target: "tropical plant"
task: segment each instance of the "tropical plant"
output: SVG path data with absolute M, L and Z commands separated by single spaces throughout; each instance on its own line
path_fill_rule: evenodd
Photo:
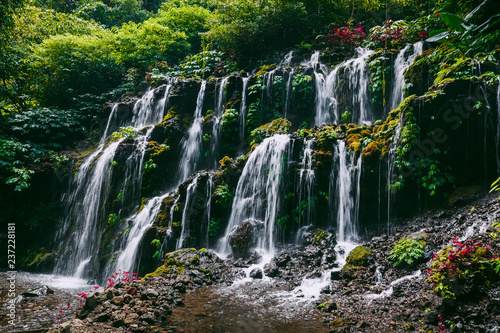
M 417 260 L 421 258 L 424 252 L 423 249 L 423 244 L 415 239 L 409 238 L 408 239 L 403 237 L 398 242 L 393 248 L 390 252 L 389 260 L 395 260 L 393 266 L 395 267 L 404 263 L 411 265 Z

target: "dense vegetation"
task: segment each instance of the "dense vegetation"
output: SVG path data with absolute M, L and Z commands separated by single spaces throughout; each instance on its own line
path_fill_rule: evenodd
M 435 1 L 413 0 L 368 1 L 362 0 L 343 1 L 321 0 L 288 1 L 282 0 L 172 0 L 162 2 L 158 0 L 39 0 L 0 2 L 0 182 L 7 191 L 22 191 L 30 186 L 35 171 L 58 170 L 68 160 L 66 151 L 73 150 L 77 142 L 90 137 L 105 103 L 136 93 L 160 76 L 218 76 L 240 70 L 250 70 L 275 61 L 291 49 L 306 53 L 316 49 L 336 63 L 352 55 L 356 46 L 362 45 L 378 51 L 369 63 L 372 79 L 370 88 L 374 104 L 384 108 L 388 94 L 390 68 L 385 65 L 385 52 L 399 49 L 408 43 L 431 37 L 440 44 L 429 54 L 417 61 L 427 66 L 435 84 L 473 75 L 472 63 L 495 64 L 500 40 L 500 20 L 498 7 L 493 0 L 445 0 Z M 405 154 L 410 152 L 418 130 L 408 112 L 402 143 L 398 149 L 396 164 L 401 168 L 410 167 L 418 171 L 415 175 L 432 196 L 454 180 L 439 160 L 440 151 L 417 165 L 406 165 Z M 292 84 L 299 94 L 311 97 L 312 77 L 298 73 Z M 249 107 L 249 129 L 256 143 L 265 136 L 259 128 L 264 122 L 251 122 L 258 107 L 254 102 Z M 249 87 L 250 94 L 264 88 L 263 81 Z M 224 117 L 235 122 L 236 112 L 228 111 Z M 265 122 L 278 118 L 270 112 Z M 347 111 L 341 120 L 347 122 L 350 116 Z M 402 182 L 395 182 L 394 188 L 402 187 Z

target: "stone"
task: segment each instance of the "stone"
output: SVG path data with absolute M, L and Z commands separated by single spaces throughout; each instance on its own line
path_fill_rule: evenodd
M 159 296 L 158 292 L 156 290 L 152 289 L 147 289 L 146 292 L 148 297 L 151 298 L 155 298 Z
M 95 294 L 92 295 L 87 297 L 86 300 L 84 309 L 87 310 L 91 311 L 95 309 L 98 305 L 97 299 Z
M 233 230 L 228 239 L 228 241 L 232 249 L 234 259 L 245 258 L 249 258 L 254 247 L 259 233 L 262 228 L 263 223 L 261 221 L 253 220 L 245 220 Z
M 111 301 L 114 305 L 121 306 L 123 306 L 124 302 L 124 297 L 122 296 L 115 296 Z
M 263 275 L 262 270 L 259 268 L 254 268 L 250 273 L 250 277 L 251 277 L 255 279 L 262 279 Z

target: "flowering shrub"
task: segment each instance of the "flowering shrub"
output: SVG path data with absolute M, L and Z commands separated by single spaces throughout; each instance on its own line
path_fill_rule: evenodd
M 484 264 L 489 262 L 493 255 L 489 245 L 484 246 L 479 243 L 476 243 L 470 240 L 465 242 L 461 242 L 454 238 L 453 245 L 444 248 L 438 253 L 434 254 L 430 265 L 428 281 L 434 283 L 434 291 L 444 298 L 456 298 L 455 293 L 450 289 L 456 281 L 475 277 L 477 275 L 484 275 L 484 270 L 488 268 Z
M 371 46 L 378 47 L 393 46 L 397 46 L 406 43 L 408 35 L 408 25 L 405 21 L 401 20 L 395 22 L 387 18 L 383 26 L 376 26 L 370 29 L 369 37 Z
M 331 50 L 339 48 L 353 49 L 361 44 L 361 43 L 367 36 L 360 21 L 356 25 L 352 25 L 346 26 L 339 28 L 335 27 L 332 33 L 318 36 L 315 41 L 315 44 L 322 48 L 326 48 Z
M 107 286 L 106 284 L 105 290 L 119 283 L 124 283 L 129 282 L 140 279 L 140 277 L 137 277 L 137 273 L 123 272 L 120 270 L 114 273 L 107 281 Z M 102 287 L 97 286 L 93 286 L 93 289 L 86 292 L 77 293 L 79 298 L 80 306 L 83 308 L 85 305 L 86 299 L 95 292 Z M 63 317 L 65 310 L 59 310 L 57 315 L 53 315 L 57 321 L 56 326 L 62 324 Z M 68 310 L 71 306 L 71 303 L 67 303 Z

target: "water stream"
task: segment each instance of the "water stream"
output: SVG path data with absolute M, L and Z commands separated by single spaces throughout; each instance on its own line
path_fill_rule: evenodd
M 228 224 L 224 235 L 218 242 L 216 251 L 226 256 L 230 255 L 231 251 L 228 240 L 234 228 L 244 221 L 249 219 L 259 221 L 262 225 L 262 236 L 258 238 L 257 248 L 269 252 L 274 252 L 275 246 L 275 220 L 279 209 L 280 201 L 280 188 L 285 170 L 286 166 L 285 162 L 287 155 L 290 139 L 288 135 L 275 135 L 275 136 L 265 139 L 255 150 L 250 156 L 243 170 L 234 195 L 234 199 Z
M 404 94 L 405 82 L 404 75 L 409 66 L 412 65 L 416 57 L 423 53 L 423 41 L 420 41 L 414 44 L 408 44 L 406 47 L 399 51 L 394 64 L 393 78 L 392 87 L 392 91 L 390 97 L 389 106 L 389 110 L 396 109 L 403 99 Z M 412 48 L 412 52 L 408 55 L 409 48 Z

